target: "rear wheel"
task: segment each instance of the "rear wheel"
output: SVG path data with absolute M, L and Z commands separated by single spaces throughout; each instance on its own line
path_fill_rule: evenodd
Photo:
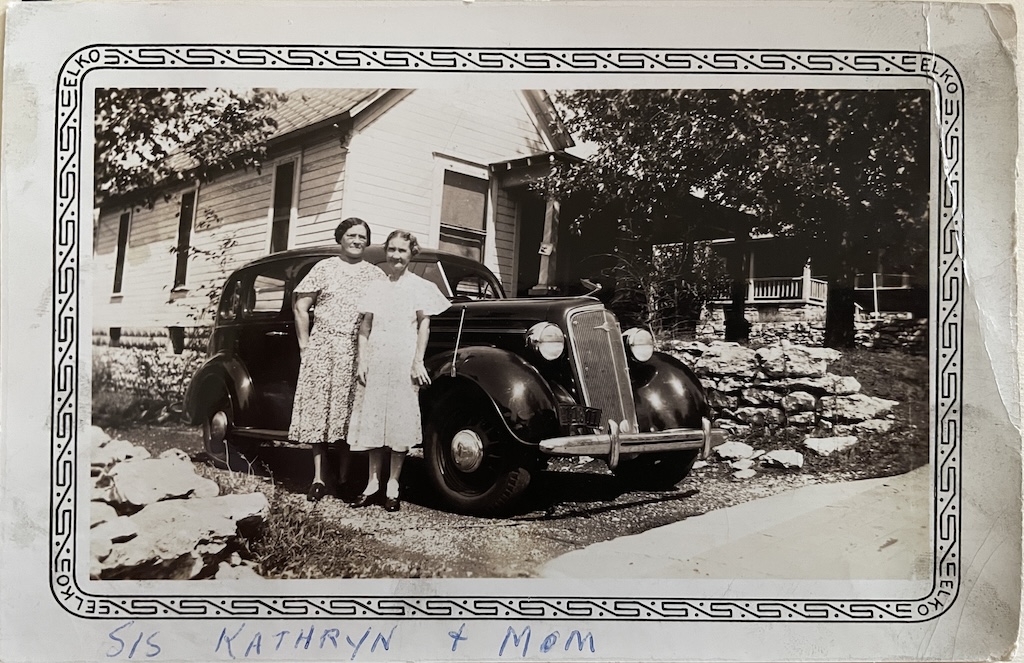
M 203 418 L 202 429 L 204 449 L 216 467 L 236 471 L 250 471 L 255 463 L 258 445 L 255 441 L 240 439 L 233 431 L 233 410 L 230 398 L 224 395 L 214 403 Z
M 698 455 L 698 451 L 678 451 L 650 454 L 642 454 L 631 460 L 623 460 L 613 472 L 632 487 L 643 489 L 661 490 L 672 488 L 682 481 L 689 473 Z
M 525 492 L 538 465 L 532 461 L 528 450 L 510 436 L 485 396 L 469 396 L 464 392 L 452 392 L 437 404 L 428 423 L 424 445 L 424 456 L 431 483 L 447 505 L 457 512 L 478 515 L 494 515 L 509 511 Z

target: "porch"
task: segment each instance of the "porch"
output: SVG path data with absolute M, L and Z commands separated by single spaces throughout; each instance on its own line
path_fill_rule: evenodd
M 828 288 L 827 281 L 812 277 L 808 269 L 803 275 L 795 277 L 758 277 L 746 279 L 747 290 L 745 298 L 747 304 L 808 304 L 824 306 L 827 300 Z M 730 291 L 726 288 L 715 295 L 714 304 L 727 304 L 731 302 Z

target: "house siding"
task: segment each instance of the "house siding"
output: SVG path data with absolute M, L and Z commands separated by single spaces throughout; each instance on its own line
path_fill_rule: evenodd
M 415 90 L 395 95 L 358 121 L 347 146 L 336 136 L 327 136 L 277 160 L 299 159 L 297 194 L 290 248 L 333 243 L 334 228 L 346 216 L 362 216 L 372 227 L 374 241 L 381 242 L 392 229 L 403 228 L 416 233 L 425 247 L 436 247 L 439 225 L 440 184 L 446 159 L 480 165 L 475 170 L 485 177 L 486 165 L 547 150 L 518 92 L 506 90 Z M 199 319 L 211 291 L 220 288 L 228 271 L 266 254 L 268 245 L 268 214 L 272 203 L 275 163 L 266 163 L 261 171 L 248 170 L 226 174 L 197 188 L 192 244 L 198 251 L 189 260 L 185 289 L 172 294 L 181 194 L 193 186 L 161 195 L 152 206 L 133 209 L 120 295 L 112 294 L 120 208 L 101 209 L 96 218 L 92 272 L 93 325 L 98 334 L 113 326 L 128 330 L 207 324 L 210 319 Z M 497 187 L 492 187 L 484 260 L 511 292 L 515 283 L 517 201 Z
M 382 237 L 399 227 L 414 232 L 425 246 L 436 247 L 438 186 L 436 153 L 483 165 L 537 153 L 547 149 L 516 92 L 508 90 L 460 90 L 457 95 L 448 90 L 421 89 L 411 93 L 352 137 L 344 202 L 344 216 L 360 216 L 372 224 L 374 232 Z M 486 251 L 485 260 L 507 288 L 511 286 L 514 256 L 515 219 L 514 204 L 502 194 L 491 212 L 495 227 L 487 228 L 495 251 Z

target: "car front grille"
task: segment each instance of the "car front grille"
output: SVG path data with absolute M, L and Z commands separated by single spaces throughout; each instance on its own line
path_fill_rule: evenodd
M 627 363 L 618 321 L 613 314 L 602 308 L 585 308 L 570 312 L 568 328 L 574 369 L 586 406 L 601 409 L 601 429 L 607 430 L 609 418 L 621 423 L 624 419 L 629 425 L 631 430 L 636 431 L 636 416 Z

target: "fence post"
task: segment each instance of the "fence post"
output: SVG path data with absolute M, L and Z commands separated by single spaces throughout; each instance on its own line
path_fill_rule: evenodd
M 805 263 L 802 274 L 801 285 L 801 296 L 800 298 L 802 302 L 806 303 L 810 302 L 811 296 L 811 272 L 809 263 Z

